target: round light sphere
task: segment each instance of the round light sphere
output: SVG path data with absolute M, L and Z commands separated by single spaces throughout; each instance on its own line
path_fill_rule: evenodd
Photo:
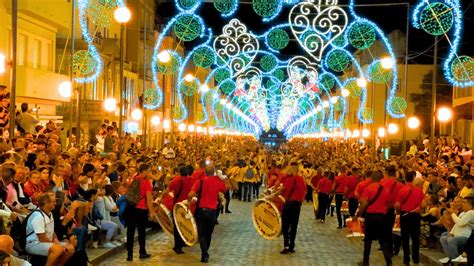
M 408 127 L 411 129 L 417 129 L 420 125 L 420 120 L 416 117 L 410 117 L 407 121 Z
M 376 38 L 376 36 L 374 28 L 369 24 L 365 22 L 355 22 L 351 27 L 348 32 L 349 43 L 350 42 L 352 46 L 361 50 L 369 48 L 375 42 Z
M 358 78 L 357 81 L 357 86 L 361 87 L 362 88 L 367 86 L 367 80 L 364 78 Z
M 367 129 L 363 129 L 362 132 L 362 137 L 364 138 L 368 138 L 370 135 L 370 131 Z
M 381 59 L 381 64 L 382 68 L 386 69 L 390 69 L 393 68 L 394 64 L 394 62 L 391 57 L 386 57 Z
M 201 20 L 195 15 L 190 14 L 186 14 L 181 16 L 177 19 L 174 27 L 174 31 L 178 39 L 179 39 L 183 41 L 191 41 L 197 38 L 201 33 Z
M 378 134 L 379 137 L 381 138 L 385 137 L 386 133 L 385 128 L 382 127 L 377 130 Z
M 158 116 L 156 115 L 151 118 L 151 122 L 153 126 L 158 126 L 160 123 L 161 122 L 161 118 Z
M 126 23 L 130 20 L 131 16 L 131 14 L 130 10 L 126 7 L 120 7 L 115 10 L 114 15 L 115 20 L 119 23 Z
M 184 123 L 180 123 L 178 126 L 178 130 L 181 132 L 184 132 L 186 129 L 186 125 Z
M 185 81 L 188 82 L 192 82 L 194 80 L 194 76 L 191 74 L 186 74 L 184 78 Z
M 116 107 L 117 107 L 117 103 L 116 99 L 112 98 L 108 98 L 104 100 L 103 105 L 105 110 L 109 112 L 111 112 L 115 111 Z
M 58 91 L 61 97 L 66 98 L 70 98 L 72 94 L 72 89 L 71 82 L 69 81 L 65 81 L 60 84 L 58 88 Z
M 201 92 L 204 93 L 209 91 L 209 87 L 205 84 L 201 86 L 200 89 Z
M 350 91 L 347 89 L 342 89 L 341 94 L 343 97 L 348 97 L 350 95 Z
M 142 112 L 142 110 L 140 109 L 134 109 L 131 113 L 131 115 L 132 119 L 137 120 L 141 120 L 143 115 Z
M 388 133 L 390 134 L 394 134 L 398 132 L 399 128 L 399 126 L 398 125 L 394 123 L 390 123 L 387 128 Z
M 452 117 L 452 112 L 449 108 L 445 107 L 440 107 L 442 108 L 439 108 L 437 113 L 437 117 L 440 122 L 445 122 L 449 121 Z
M 453 25 L 454 21 L 454 17 L 453 13 L 452 8 L 445 4 L 440 2 L 432 2 L 423 9 L 419 16 L 419 22 L 422 28 L 428 33 L 435 36 L 443 35 L 445 33 L 450 30 Z
M 282 29 L 277 28 L 270 31 L 267 36 L 268 40 L 268 45 L 272 48 L 278 50 L 284 49 L 289 43 L 289 36 L 287 32 Z
M 188 125 L 188 131 L 190 132 L 194 132 L 195 130 L 195 126 L 191 124 L 192 125 Z
M 171 59 L 170 53 L 167 51 L 163 51 L 158 54 L 158 58 L 160 62 L 165 63 L 169 62 Z

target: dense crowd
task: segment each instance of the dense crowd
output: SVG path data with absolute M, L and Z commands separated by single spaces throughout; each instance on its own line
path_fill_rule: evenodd
M 0 257 L 14 265 L 26 265 L 30 262 L 41 261 L 47 265 L 88 265 L 87 248 L 112 248 L 126 244 L 128 252 L 127 260 L 133 260 L 133 236 L 138 229 L 140 259 L 150 258 L 145 245 L 146 227 L 156 228 L 156 207 L 170 191 L 175 197 L 174 204 L 201 195 L 201 211 L 197 216 L 203 262 L 207 262 L 211 234 L 219 213 L 231 213 L 229 206 L 231 199 L 249 202 L 259 197 L 264 190 L 283 195 L 293 205 L 282 212 L 297 211 L 292 217 L 298 216 L 302 200 L 311 201 L 313 192 L 318 194 L 317 220 L 324 224 L 327 215 L 336 215 L 339 229 L 346 226 L 346 222 L 365 217 L 366 229 L 364 263 L 368 265 L 371 241 L 379 238 L 388 266 L 403 246 L 405 263 L 419 263 L 418 246 L 435 247 L 439 244 L 447 256 L 442 262 L 472 260 L 472 241 L 474 186 L 474 159 L 466 148 L 454 141 L 449 147 L 445 139 L 440 139 L 434 151 L 436 161 L 430 161 L 430 149 L 426 142 L 419 148 L 413 141 L 407 155 L 383 160 L 374 157 L 369 146 L 352 141 L 330 141 L 295 139 L 275 150 L 267 149 L 252 137 L 198 136 L 172 139 L 166 138 L 164 147 L 159 150 L 142 147 L 140 140 L 127 133 L 120 139 L 116 123 L 104 121 L 93 140 L 79 147 L 73 132 L 63 142 L 60 137 L 61 131 L 52 120 L 44 126 L 36 126 L 37 121 L 33 119 L 18 129 L 14 136 L 1 135 L 0 144 L 1 179 L 0 184 Z M 294 252 L 297 221 L 283 218 L 284 254 Z M 175 234 L 174 252 L 182 254 L 184 245 L 180 236 Z M 304 188 L 292 182 L 290 177 L 301 177 Z M 222 193 L 217 204 L 217 197 L 209 199 L 204 195 Z M 399 219 L 401 232 L 391 230 Z M 373 231 L 379 225 L 390 230 Z M 412 250 L 408 249 L 410 237 L 412 241 Z M 22 107 L 28 113 L 28 106 Z

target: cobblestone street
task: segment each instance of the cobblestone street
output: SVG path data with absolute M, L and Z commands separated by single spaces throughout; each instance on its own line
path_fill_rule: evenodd
M 315 221 L 311 204 L 305 203 L 302 207 L 296 243 L 296 253 L 288 255 L 282 255 L 278 253 L 282 248 L 282 237 L 272 241 L 266 240 L 257 234 L 251 220 L 251 203 L 243 203 L 232 199 L 230 206 L 233 213 L 220 215 L 219 220 L 220 224 L 216 226 L 213 236 L 210 252 L 210 265 L 217 265 L 355 265 L 362 260 L 363 241 L 359 238 L 349 239 L 345 238 L 346 230 L 336 230 L 337 222 L 336 217 L 328 217 L 326 224 L 321 224 Z M 102 265 L 201 265 L 199 244 L 192 247 L 184 249 L 185 255 L 176 255 L 171 249 L 173 245 L 173 239 L 164 233 L 159 233 L 147 239 L 147 251 L 153 255 L 152 259 L 144 260 L 138 260 L 138 243 L 135 243 L 135 256 L 133 264 L 126 262 L 126 251 L 112 257 L 101 264 Z M 385 265 L 381 251 L 377 251 L 378 244 L 374 242 L 372 248 L 371 265 Z M 399 256 L 394 258 L 394 265 L 402 265 L 402 251 Z

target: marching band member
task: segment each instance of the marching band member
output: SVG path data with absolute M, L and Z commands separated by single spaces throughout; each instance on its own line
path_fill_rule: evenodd
M 344 198 L 345 186 L 346 172 L 346 168 L 345 166 L 341 166 L 339 167 L 340 173 L 339 175 L 335 177 L 334 186 L 335 197 L 336 209 L 336 213 L 338 222 L 338 226 L 337 229 L 342 229 L 343 225 L 345 228 L 345 220 L 343 220 L 341 210 L 342 205 Z
M 326 209 L 329 205 L 329 195 L 333 187 L 334 173 L 330 173 L 326 171 L 323 177 L 319 180 L 317 185 L 318 197 L 318 205 L 319 209 L 318 210 L 318 214 L 316 218 L 320 220 L 321 223 L 325 223 L 326 213 Z

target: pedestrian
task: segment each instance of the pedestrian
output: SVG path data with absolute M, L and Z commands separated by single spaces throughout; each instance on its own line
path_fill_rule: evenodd
M 146 226 L 149 217 L 152 220 L 155 215 L 152 196 L 152 184 L 148 179 L 151 172 L 151 166 L 146 163 L 142 163 L 139 167 L 138 173 L 128 188 L 127 197 L 129 204 L 126 208 L 124 215 L 126 219 L 127 233 L 127 250 L 128 252 L 127 261 L 133 261 L 133 247 L 135 231 L 136 227 L 138 231 L 139 253 L 139 258 L 142 259 L 150 258 L 152 254 L 148 254 L 146 250 Z M 132 194 L 138 195 L 138 197 L 134 196 L 134 198 L 138 198 L 137 204 L 130 203 L 130 199 Z M 134 181 L 139 184 L 134 185 Z
M 420 213 L 422 204 L 425 196 L 422 190 L 414 185 L 413 182 L 415 176 L 415 172 L 408 172 L 405 177 L 406 185 L 402 188 L 400 190 L 398 194 L 395 206 L 400 214 L 400 222 L 402 245 L 404 256 L 403 261 L 405 265 L 410 265 L 410 246 L 409 242 L 411 237 L 412 243 L 412 252 L 411 252 L 413 263 L 418 264 L 420 260 L 419 257 L 420 235 L 421 223 L 421 217 Z
M 218 197 L 222 200 L 224 196 L 223 193 L 227 190 L 229 186 L 226 181 L 221 180 L 215 173 L 215 167 L 209 164 L 205 169 L 206 178 L 200 179 L 197 183 L 196 181 L 188 195 L 188 202 L 192 201 L 193 197 L 197 196 L 198 200 L 197 199 L 195 215 L 201 251 L 201 262 L 208 263 L 209 259 L 209 255 L 208 251 L 210 247 L 212 235 L 217 219 Z
M 286 177 L 282 184 L 282 190 L 279 191 L 285 197 L 285 203 L 282 212 L 282 232 L 284 239 L 284 249 L 279 253 L 284 254 L 295 253 L 295 242 L 301 207 L 306 191 L 306 183 L 302 176 L 298 176 L 298 164 L 294 162 L 290 164 L 287 179 Z
M 396 218 L 394 206 L 399 190 L 404 186 L 396 180 L 396 176 L 397 172 L 394 166 L 389 166 L 385 168 L 385 176 L 380 182 L 383 187 L 389 192 L 390 196 L 390 207 L 387 211 L 387 217 L 389 224 L 389 228 L 393 228 Z M 397 255 L 400 248 L 401 242 L 400 236 L 396 235 L 389 238 L 392 253 L 395 249 L 395 253 L 392 255 Z
M 317 186 L 318 196 L 318 213 L 316 219 L 318 219 L 321 223 L 325 223 L 326 214 L 326 210 L 328 206 L 329 196 L 333 186 L 334 174 L 334 173 L 326 171 L 323 176 L 318 182 Z
M 29 112 L 29 107 L 27 103 L 22 103 L 21 106 L 21 110 L 22 112 L 17 119 L 20 126 L 25 132 L 26 133 L 30 133 L 34 134 L 36 133 L 35 128 L 38 123 L 39 123 L 38 113 L 37 111 L 35 116 L 30 113 Z
M 339 175 L 335 177 L 333 186 L 334 186 L 335 199 L 336 207 L 336 214 L 338 222 L 338 226 L 337 229 L 342 229 L 343 226 L 346 227 L 345 222 L 342 217 L 341 209 L 344 198 L 345 186 L 346 182 L 345 179 L 347 178 L 346 171 L 346 167 L 342 165 L 339 168 L 340 173 Z
M 355 190 L 359 181 L 360 177 L 359 176 L 359 170 L 357 167 L 353 167 L 352 170 L 352 174 L 345 179 L 345 191 L 344 193 L 345 197 L 348 201 L 349 214 L 352 218 L 354 216 L 358 207 L 359 203 L 357 198 L 355 195 Z
M 358 213 L 353 217 L 353 221 L 357 221 L 362 215 L 365 215 L 365 232 L 364 245 L 363 260 L 359 265 L 369 266 L 369 261 L 372 241 L 377 240 L 381 242 L 384 257 L 387 265 L 392 265 L 392 250 L 391 246 L 392 227 L 390 227 L 387 217 L 387 210 L 390 204 L 390 193 L 380 184 L 380 180 L 383 178 L 383 174 L 377 170 L 372 172 L 372 182 L 364 191 L 360 199 L 361 203 Z

